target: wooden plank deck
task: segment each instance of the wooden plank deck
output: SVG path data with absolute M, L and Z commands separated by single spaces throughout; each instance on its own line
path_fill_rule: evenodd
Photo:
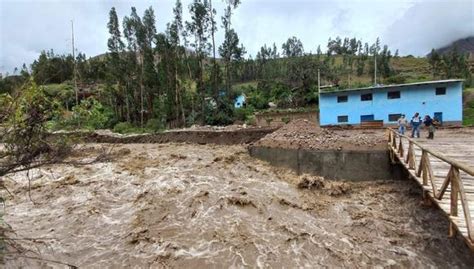
M 456 232 L 460 233 L 465 240 L 468 246 L 474 251 L 474 233 L 473 229 L 474 225 L 473 219 L 474 215 L 474 173 L 474 135 L 458 137 L 449 137 L 441 136 L 432 140 L 421 138 L 411 139 L 407 137 L 401 137 L 392 131 L 388 131 L 392 133 L 392 138 L 389 134 L 389 149 L 392 151 L 394 159 L 403 164 L 411 176 L 424 190 L 424 196 L 430 200 L 442 210 L 450 219 L 450 229 L 449 234 L 452 236 Z M 459 173 L 455 192 L 452 196 L 453 182 L 456 182 L 450 172 L 452 168 Z M 408 163 L 410 158 L 414 159 L 415 168 L 410 168 Z M 444 195 L 439 198 L 439 194 L 443 188 L 443 184 L 447 185 L 444 189 Z M 410 142 L 412 145 L 412 155 L 408 157 Z M 427 157 L 428 161 L 422 162 L 423 151 Z M 403 151 L 403 157 L 400 150 L 400 140 Z M 424 185 L 423 180 L 424 176 L 427 179 Z M 395 148 L 393 139 L 397 142 Z M 465 172 L 462 168 L 469 171 Z

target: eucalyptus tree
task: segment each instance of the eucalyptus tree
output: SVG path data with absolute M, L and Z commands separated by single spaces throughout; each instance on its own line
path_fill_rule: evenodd
M 186 117 L 184 109 L 183 99 L 183 88 L 180 82 L 179 75 L 180 77 L 182 62 L 182 57 L 183 53 L 186 58 L 186 51 L 182 49 L 180 37 L 185 36 L 183 27 L 182 16 L 182 5 L 180 0 L 177 0 L 173 9 L 173 21 L 168 25 L 167 30 L 173 54 L 173 74 L 174 97 L 176 116 L 177 118 L 181 114 L 182 125 L 186 125 Z
M 297 38 L 294 36 L 290 38 L 284 43 L 282 45 L 283 54 L 287 57 L 296 57 L 301 56 L 304 54 L 304 50 L 302 42 Z
M 152 110 L 153 96 L 152 91 L 156 84 L 156 71 L 154 65 L 154 57 L 152 49 L 156 34 L 154 10 L 150 7 L 144 11 L 143 21 L 138 14 L 135 7 L 132 7 L 130 17 L 125 17 L 123 21 L 124 31 L 124 35 L 128 43 L 127 47 L 129 51 L 127 59 L 127 65 L 131 67 L 130 69 L 135 71 L 129 77 L 133 89 L 135 104 L 135 111 L 139 116 L 141 126 L 143 127 L 145 116 L 145 99 L 147 99 L 148 110 Z M 139 112 L 137 109 L 139 103 Z
M 136 118 L 137 112 L 136 107 L 140 102 L 137 97 L 141 91 L 139 88 L 141 86 L 139 82 L 141 79 L 140 65 L 137 59 L 137 55 L 139 55 L 139 49 L 137 37 L 137 25 L 141 24 L 141 20 L 137 21 L 137 16 L 139 20 L 135 7 L 131 7 L 131 17 L 125 16 L 123 20 L 123 34 L 127 42 L 126 46 L 127 50 L 125 60 L 126 71 L 124 75 L 126 76 L 127 105 L 129 107 L 130 111 L 129 121 L 137 121 L 137 116 Z M 131 98 L 127 97 L 131 94 Z
M 208 55 L 210 48 L 209 40 L 210 34 L 210 28 L 212 27 L 212 23 L 208 14 L 208 2 L 205 0 L 194 0 L 192 4 L 190 4 L 189 8 L 189 12 L 191 16 L 191 21 L 187 21 L 185 25 L 187 33 L 195 39 L 191 44 L 195 51 L 199 66 L 198 67 L 198 76 L 197 80 L 198 95 L 201 99 L 201 112 L 204 112 L 205 85 L 204 82 L 204 58 Z
M 157 75 L 155 67 L 154 55 L 153 51 L 153 47 L 156 43 L 155 41 L 157 32 L 155 24 L 155 17 L 153 8 L 151 6 L 145 10 L 143 17 L 143 39 L 139 39 L 142 55 L 142 82 L 143 88 L 141 104 L 142 104 L 141 111 L 142 125 L 143 123 L 143 114 L 146 112 L 148 116 L 153 114 L 153 101 L 154 97 L 159 93 L 157 88 L 158 84 Z M 143 105 L 146 101 L 147 109 L 145 112 Z
M 224 29 L 225 33 L 224 42 L 219 48 L 219 52 L 224 62 L 225 67 L 226 85 L 227 96 L 230 96 L 232 79 L 232 70 L 234 61 L 240 61 L 245 53 L 244 45 L 239 45 L 239 40 L 238 35 L 235 31 L 231 26 L 232 10 L 236 9 L 241 2 L 238 0 L 226 0 L 227 5 L 225 9 L 224 15 L 222 18 L 222 25 Z
M 125 71 L 124 61 L 123 58 L 125 46 L 122 40 L 118 17 L 114 6 L 112 7 L 109 13 L 109 21 L 107 25 L 110 36 L 107 43 L 109 52 L 107 55 L 107 72 L 109 76 L 108 79 L 115 83 L 117 92 L 113 91 L 111 94 L 115 99 L 115 106 L 111 103 L 117 115 L 120 120 L 126 120 L 130 121 L 130 107 L 128 101 L 128 97 L 125 86 L 126 82 L 123 75 Z M 125 103 L 126 113 L 124 107 Z

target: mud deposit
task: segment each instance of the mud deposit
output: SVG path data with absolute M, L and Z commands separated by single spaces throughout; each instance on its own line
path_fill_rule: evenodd
M 420 268 L 433 267 L 474 267 L 474 257 L 460 239 L 447 239 L 448 223 L 438 210 L 420 205 L 421 196 L 416 186 L 407 181 L 386 181 L 354 183 L 329 182 L 319 178 L 305 176 L 299 177 L 285 170 L 278 170 L 249 156 L 243 146 L 192 145 L 186 144 L 126 144 L 113 147 L 114 158 L 109 161 L 78 167 L 56 165 L 31 171 L 32 185 L 31 195 L 34 205 L 28 197 L 25 174 L 17 174 L 6 180 L 15 198 L 7 199 L 5 220 L 15 229 L 14 239 L 37 238 L 33 241 L 17 240 L 25 252 L 6 256 L 6 268 L 31 267 L 64 267 L 53 263 L 21 258 L 27 256 L 59 261 L 83 268 L 230 268 L 360 267 Z M 87 159 L 98 153 L 99 145 L 87 145 L 76 158 Z
M 366 130 L 362 129 L 322 128 L 314 122 L 302 119 L 297 119 L 285 125 L 279 129 L 273 132 L 268 134 L 254 144 L 257 146 L 287 148 L 299 148 L 315 150 L 335 149 L 342 150 L 381 150 L 386 149 L 386 139 L 384 130 L 380 129 Z

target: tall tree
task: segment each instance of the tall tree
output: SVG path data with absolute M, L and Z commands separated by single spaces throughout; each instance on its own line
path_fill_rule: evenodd
M 181 45 L 180 38 L 183 34 L 182 9 L 182 5 L 180 0 L 177 0 L 173 9 L 174 18 L 172 22 L 168 26 L 168 31 L 173 52 L 173 69 L 174 101 L 176 104 L 175 110 L 176 112 L 176 117 L 179 117 L 179 114 L 181 114 L 181 124 L 184 126 L 186 123 L 186 117 L 184 109 L 183 100 L 183 90 L 180 81 L 179 77 L 181 61 Z
M 212 24 L 208 15 L 208 2 L 205 0 L 194 0 L 192 4 L 189 6 L 189 10 L 191 17 L 191 21 L 186 21 L 186 29 L 188 33 L 194 37 L 194 42 L 190 44 L 195 50 L 199 65 L 198 72 L 199 72 L 197 85 L 199 98 L 201 98 L 201 113 L 204 113 L 205 103 L 204 105 L 205 97 L 204 70 L 204 58 L 209 54 L 210 45 L 208 41 L 210 34 L 210 29 Z
M 302 56 L 304 52 L 303 45 L 301 41 L 297 38 L 293 36 L 293 37 L 290 38 L 284 43 L 282 45 L 283 54 L 287 57 L 295 57 Z
M 142 58 L 142 65 L 143 87 L 144 91 L 141 98 L 142 107 L 141 116 L 143 123 L 143 114 L 146 113 L 148 120 L 149 116 L 153 114 L 153 99 L 157 93 L 157 88 L 158 84 L 153 51 L 153 45 L 155 44 L 156 36 L 157 32 L 155 24 L 155 17 L 153 8 L 151 6 L 145 10 L 143 17 L 143 24 L 144 38 L 141 44 Z M 143 103 L 146 102 L 147 110 L 144 112 Z
M 232 29 L 231 25 L 232 11 L 237 8 L 240 2 L 239 0 L 226 0 L 227 5 L 225 9 L 225 13 L 222 19 L 222 25 L 225 32 L 225 36 L 223 44 L 219 48 L 219 52 L 224 61 L 225 68 L 226 82 L 226 96 L 230 97 L 232 79 L 231 75 L 232 73 L 233 61 L 240 60 L 245 52 L 243 45 L 239 45 L 239 39 L 237 34 L 234 29 Z
M 125 46 L 122 40 L 122 36 L 120 32 L 119 21 L 114 7 L 111 7 L 109 14 L 109 22 L 107 23 L 107 27 L 109 31 L 110 36 L 107 42 L 107 46 L 109 49 L 109 53 L 107 56 L 107 62 L 108 72 L 110 75 L 110 79 L 114 81 L 118 91 L 111 94 L 115 97 L 115 104 L 117 108 L 115 111 L 117 116 L 120 120 L 124 120 L 125 118 L 124 104 L 129 102 L 126 100 L 128 99 L 126 91 L 124 84 L 125 82 L 123 78 L 124 67 L 122 57 Z M 126 119 L 130 121 L 130 110 L 127 104 Z M 110 103 L 112 107 L 115 107 L 114 104 Z

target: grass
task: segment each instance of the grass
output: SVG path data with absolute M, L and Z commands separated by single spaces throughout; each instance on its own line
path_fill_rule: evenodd
M 464 100 L 463 117 L 463 125 L 466 126 L 474 126 L 474 88 L 466 88 L 464 91 L 463 96 Z

